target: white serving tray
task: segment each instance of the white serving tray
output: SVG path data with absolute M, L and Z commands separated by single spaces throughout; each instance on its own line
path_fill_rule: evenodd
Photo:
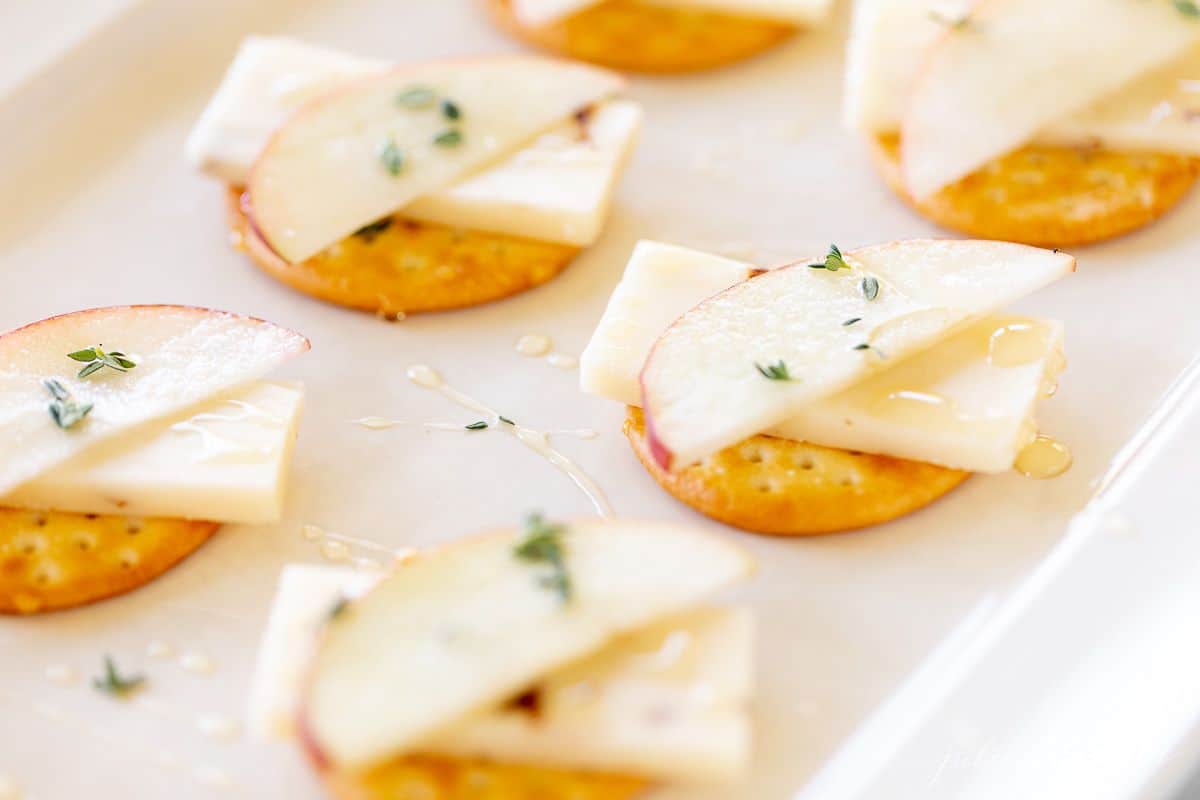
M 370 55 L 400 59 L 516 50 L 468 0 L 343 0 L 339 2 L 146 0 L 39 73 L 1 103 L 0 328 L 83 307 L 134 302 L 180 302 L 250 312 L 298 329 L 313 338 L 314 350 L 279 377 L 304 380 L 309 393 L 286 522 L 275 528 L 230 528 L 168 575 L 132 595 L 75 612 L 0 621 L 0 771 L 36 797 L 319 797 L 318 787 L 293 748 L 208 738 L 195 726 L 197 714 L 241 715 L 257 642 L 281 565 L 321 558 L 298 531 L 307 522 L 397 547 L 425 545 L 514 520 L 533 508 L 557 517 L 590 514 L 590 505 L 565 477 L 509 437 L 488 433 L 467 436 L 408 427 L 371 432 L 348 423 L 367 414 L 469 423 L 474 417 L 404 379 L 404 368 L 419 361 L 436 366 L 455 385 L 525 423 L 547 428 L 596 428 L 599 439 L 558 444 L 600 482 L 620 514 L 686 521 L 738 538 L 759 556 L 761 572 L 737 597 L 755 606 L 760 622 L 757 761 L 745 784 L 717 790 L 675 789 L 663 797 L 777 800 L 800 790 L 900 686 L 956 631 L 969 622 L 984 630 L 1058 542 L 1104 470 L 1200 344 L 1195 298 L 1200 194 L 1159 224 L 1119 242 L 1078 251 L 1080 273 L 1022 303 L 1019 310 L 1066 320 L 1071 366 L 1040 419 L 1046 431 L 1071 444 L 1077 464 L 1065 477 L 1041 484 L 1010 476 L 979 477 L 924 512 L 864 533 L 793 541 L 747 536 L 708 522 L 663 495 L 637 464 L 619 432 L 623 410 L 576 390 L 577 374 L 518 356 L 511 346 L 522 333 L 547 333 L 568 354 L 581 351 L 637 238 L 657 238 L 763 261 L 818 254 L 833 241 L 845 247 L 939 232 L 904 208 L 872 173 L 863 145 L 839 128 L 844 20 L 745 65 L 694 77 L 634 80 L 630 94 L 647 107 L 646 127 L 604 240 L 557 280 L 534 292 L 488 307 L 388 324 L 299 296 L 261 274 L 227 245 L 221 188 L 189 171 L 181 143 L 244 34 L 285 33 Z M 119 705 L 87 687 L 104 653 L 148 674 L 152 687 L 130 706 Z M 212 656 L 217 671 L 201 677 L 145 654 L 152 639 Z M 1023 660 L 1035 677 L 1061 681 L 1075 662 L 1056 651 L 1030 651 Z M 1189 518 L 1190 505 L 1162 505 L 1138 520 L 1142 531 Z M 1162 587 L 1152 574 L 1134 570 L 1126 577 L 1131 600 Z M 836 761 L 869 773 L 880 759 L 857 756 L 852 742 Z M 64 663 L 82 677 L 64 685 L 46 680 L 45 668 Z M 995 698 L 1001 707 L 1019 710 L 1029 697 L 1017 689 Z M 1111 584 L 1094 580 L 1079 587 L 1103 597 Z M 936 692 L 921 707 L 941 707 Z

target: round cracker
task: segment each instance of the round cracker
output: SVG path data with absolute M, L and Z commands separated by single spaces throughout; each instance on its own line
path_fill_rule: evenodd
M 964 482 L 971 473 L 885 456 L 857 453 L 763 435 L 754 436 L 680 471 L 664 471 L 651 456 L 642 411 L 630 406 L 623 430 L 641 463 L 668 493 L 706 516 L 747 531 L 780 536 L 811 535 L 851 530 L 892 520 L 930 504 Z
M 228 207 L 234 241 L 264 271 L 293 288 L 317 298 L 343 306 L 391 315 L 463 308 L 501 299 L 545 283 L 561 272 L 581 250 L 572 246 L 394 218 L 384 228 L 364 229 L 302 263 L 290 265 L 265 242 L 246 216 L 238 189 L 230 187 Z
M 1028 146 L 1006 155 L 926 199 L 917 200 L 908 193 L 900 170 L 900 137 L 894 135 L 877 137 L 873 142 L 874 159 L 889 186 L 916 210 L 938 224 L 978 238 L 1019 242 L 1042 247 L 1064 247 L 1093 243 L 1131 232 L 1157 219 L 1178 203 L 1200 175 L 1200 158 L 1152 153 L 1123 153 L 1094 148 Z
M 0 508 L 0 613 L 31 614 L 80 606 L 136 589 L 165 572 L 201 546 L 220 527 L 217 523 L 156 518 L 138 519 L 116 516 Z
M 796 28 L 783 22 L 756 19 L 708 10 L 656 6 L 636 0 L 606 0 L 551 24 L 534 28 L 522 24 L 513 13 L 511 0 L 488 0 L 489 8 L 498 25 L 529 44 L 567 57 L 621 70 L 648 73 L 682 73 L 715 68 L 756 55 L 778 44 L 796 32 Z
M 414 756 L 395 760 L 363 774 L 334 774 L 326 777 L 332 796 L 340 800 L 501 800 L 630 800 L 643 792 L 647 784 L 640 779 L 620 776 L 426 756 Z

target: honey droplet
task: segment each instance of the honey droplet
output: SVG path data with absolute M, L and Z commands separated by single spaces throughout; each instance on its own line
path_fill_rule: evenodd
M 550 338 L 544 335 L 536 334 L 528 334 L 520 337 L 515 345 L 515 350 L 521 355 L 529 357 L 539 357 L 548 354 L 552 347 L 552 342 Z
M 1021 450 L 1014 465 L 1017 471 L 1028 478 L 1037 479 L 1046 479 L 1056 477 L 1066 472 L 1072 466 L 1073 458 L 1069 450 L 1063 443 L 1044 435 L 1038 435 L 1033 441 Z
M 994 330 L 990 337 L 988 358 L 989 364 L 995 367 L 1019 367 L 1035 362 L 1046 354 L 1048 344 L 1047 337 L 1047 330 L 1044 326 L 1028 322 L 1010 322 Z

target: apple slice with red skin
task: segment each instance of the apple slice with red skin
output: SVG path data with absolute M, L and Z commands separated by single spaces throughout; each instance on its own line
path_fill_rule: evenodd
M 0 334 L 0 449 L 6 454 L 0 465 L 0 495 L 56 466 L 93 445 L 235 389 L 268 373 L 288 358 L 310 349 L 308 340 L 296 332 L 256 318 L 208 309 L 173 305 L 144 305 L 98 308 L 57 316 Z M 68 357 L 69 353 L 97 346 L 126 353 L 137 365 L 125 373 L 106 367 L 83 379 L 76 377 L 83 364 Z M 49 411 L 52 396 L 43 381 L 54 378 L 80 403 L 92 403 L 92 411 L 66 430 L 55 423 Z
M 302 107 L 275 133 L 252 170 L 247 190 L 251 220 L 266 242 L 286 261 L 299 263 L 372 222 L 396 212 L 423 195 L 442 189 L 505 157 L 580 110 L 616 94 L 625 86 L 619 74 L 591 66 L 537 57 L 507 56 L 483 59 L 449 60 L 401 67 L 380 75 L 363 77 Z
M 908 240 L 877 245 L 845 254 L 848 265 L 835 271 L 802 263 L 763 273 L 707 299 L 681 317 L 656 342 L 641 373 L 642 398 L 652 455 L 666 469 L 679 469 L 782 422 L 800 408 L 842 390 L 877 371 L 929 347 L 975 319 L 995 311 L 1074 270 L 1076 260 L 1063 253 L 998 241 Z M 786 370 L 773 380 L 765 375 L 781 363 Z
M 567 523 L 560 537 L 570 589 L 565 599 L 547 582 L 550 566 L 519 559 L 514 550 L 526 535 L 518 530 L 504 530 L 449 544 L 413 558 L 347 607 L 327 625 L 317 650 L 299 714 L 302 740 L 311 759 L 323 770 L 359 770 L 411 751 L 435 731 L 469 714 L 515 697 L 555 669 L 597 651 L 618 636 L 695 605 L 703 597 L 747 575 L 754 568 L 747 554 L 724 538 L 662 523 L 589 519 Z
M 909 98 L 902 125 L 901 158 L 905 183 L 913 197 L 923 198 L 964 177 L 989 162 L 1024 145 L 1052 123 L 1079 112 L 1148 71 L 1165 64 L 1200 43 L 1200 21 L 1185 14 L 1171 2 L 1096 2 L 1092 0 L 982 0 L 959 25 L 952 26 L 931 50 Z

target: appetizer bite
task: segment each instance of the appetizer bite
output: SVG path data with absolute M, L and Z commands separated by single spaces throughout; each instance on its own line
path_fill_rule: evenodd
M 188 157 L 196 167 L 228 184 L 228 205 L 234 241 L 264 271 L 296 289 L 326 301 L 390 316 L 471 306 L 512 295 L 550 280 L 599 237 L 642 116 L 638 105 L 615 99 L 625 85 L 617 74 L 589 66 L 532 57 L 491 57 L 399 65 L 354 57 L 286 39 L 247 38 L 188 141 Z
M 1096 3 L 1091 0 L 997 0 L 979 3 L 932 3 L 927 0 L 857 0 L 849 49 L 846 116 L 849 126 L 870 138 L 877 165 L 890 186 L 915 209 L 940 225 L 979 237 L 1047 246 L 1086 244 L 1126 233 L 1154 220 L 1178 203 L 1200 174 L 1200 16 L 1194 3 L 1159 0 Z
M 995 473 L 1017 468 L 1033 477 L 1051 477 L 1069 467 L 1069 452 L 1054 440 L 1038 435 L 1034 414 L 1039 399 L 1052 394 L 1063 366 L 1061 323 L 1001 313 L 1004 306 L 1074 271 L 1075 260 L 1066 254 L 1001 242 L 913 240 L 892 242 L 843 253 L 834 245 L 823 260 L 763 270 L 735 261 L 652 241 L 639 243 L 580 362 L 582 389 L 629 405 L 624 431 L 640 461 L 664 489 L 686 504 L 715 519 L 752 532 L 782 535 L 828 533 L 881 523 L 923 507 L 961 484 L 973 472 Z
M 591 520 L 555 524 L 533 514 L 523 528 L 497 531 L 410 556 L 383 577 L 340 567 L 295 565 L 285 568 L 263 640 L 251 694 L 251 729 L 264 737 L 297 737 L 333 796 L 344 798 L 426 797 L 441 800 L 475 797 L 605 800 L 633 797 L 658 781 L 722 781 L 739 775 L 748 765 L 752 741 L 748 705 L 753 672 L 751 619 L 743 609 L 705 604 L 704 597 L 749 575 L 753 564 L 740 549 L 719 538 L 659 523 Z
M 222 523 L 262 524 L 279 520 L 302 399 L 301 386 L 260 380 L 283 361 L 310 349 L 305 337 L 268 322 L 226 312 L 191 307 L 162 305 L 99 308 L 57 316 L 0 334 L 0 484 L 0 613 L 28 614 L 82 605 L 137 588 L 164 572 L 203 544 Z
M 573 58 L 617 69 L 649 73 L 689 72 L 717 67 L 753 56 L 787 39 L 801 28 L 824 22 L 833 0 L 486 0 L 496 24 L 532 45 Z

